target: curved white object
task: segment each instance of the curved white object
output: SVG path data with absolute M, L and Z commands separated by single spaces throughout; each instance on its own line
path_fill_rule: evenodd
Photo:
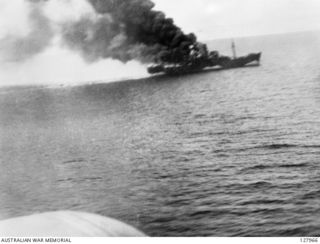
M 0 236 L 21 237 L 140 237 L 145 236 L 143 233 L 132 227 L 117 220 L 93 214 L 69 211 L 60 211 L 58 212 L 51 212 L 16 218 L 0 221 Z

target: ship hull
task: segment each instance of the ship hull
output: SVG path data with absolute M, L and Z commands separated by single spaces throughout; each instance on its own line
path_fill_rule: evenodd
M 244 67 L 250 65 L 254 64 L 259 65 L 262 53 L 254 53 L 246 56 L 232 59 L 228 57 L 221 57 L 215 62 L 202 62 L 195 64 L 186 65 L 168 66 L 159 65 L 147 68 L 150 74 L 156 74 L 163 73 L 169 75 L 181 75 L 201 72 L 205 70 L 212 69 L 228 69 Z
M 261 55 L 263 54 L 259 53 L 254 53 L 246 56 L 233 59 L 227 58 L 229 57 L 221 58 L 222 59 L 219 63 L 220 66 L 224 69 L 237 68 L 246 66 L 246 65 L 254 63 L 254 62 L 259 65 L 260 63 Z

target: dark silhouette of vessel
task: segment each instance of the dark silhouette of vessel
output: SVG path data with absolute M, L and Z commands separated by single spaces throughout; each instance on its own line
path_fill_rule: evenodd
M 225 56 L 219 58 L 218 65 L 225 69 L 234 68 L 243 67 L 249 64 L 256 63 L 257 66 L 258 64 L 259 66 L 262 53 L 260 52 L 258 53 L 253 53 L 246 56 L 236 58 L 232 58 Z
M 230 69 L 243 67 L 251 65 L 259 65 L 262 53 L 261 52 L 248 54 L 247 56 L 237 57 L 234 42 L 232 42 L 233 57 L 225 56 L 220 56 L 217 51 L 208 52 L 206 46 L 197 47 L 196 51 L 190 55 L 190 56 L 185 62 L 176 64 L 155 64 L 148 67 L 148 72 L 151 74 L 155 74 L 162 73 L 170 75 L 180 75 L 194 73 L 209 69 Z

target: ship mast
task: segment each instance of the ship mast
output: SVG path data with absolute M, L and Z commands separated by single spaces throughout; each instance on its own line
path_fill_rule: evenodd
M 236 48 L 234 40 L 232 40 L 232 42 L 231 46 L 233 55 L 233 59 L 236 59 L 237 57 L 236 52 Z

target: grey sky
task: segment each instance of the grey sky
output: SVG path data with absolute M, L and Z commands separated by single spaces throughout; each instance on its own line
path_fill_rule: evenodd
M 302 31 L 320 29 L 320 0 L 195 0 L 153 0 L 156 4 L 157 9 L 163 10 L 169 16 L 173 17 L 178 25 L 182 26 L 186 32 L 194 32 L 202 39 L 207 40 L 217 38 L 258 35 Z

